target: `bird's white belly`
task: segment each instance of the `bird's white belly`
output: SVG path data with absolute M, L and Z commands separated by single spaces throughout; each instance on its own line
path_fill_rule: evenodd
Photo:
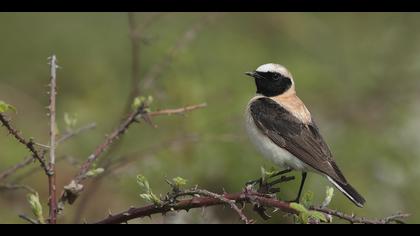
M 287 168 L 288 167 L 293 169 L 298 170 L 308 171 L 312 169 L 307 165 L 301 161 L 292 154 L 286 150 L 278 146 L 259 130 L 255 124 L 253 119 L 248 109 L 246 112 L 246 129 L 250 138 L 252 142 L 258 149 L 262 153 L 265 158 L 271 161 L 275 164 L 279 166 Z

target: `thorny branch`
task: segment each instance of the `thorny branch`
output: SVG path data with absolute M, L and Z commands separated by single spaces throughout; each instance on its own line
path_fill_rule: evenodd
M 33 159 L 36 159 L 40 164 L 42 168 L 47 175 L 50 175 L 49 169 L 46 162 L 45 157 L 45 150 L 38 151 L 35 147 L 35 143 L 32 139 L 32 138 L 28 140 L 23 137 L 20 132 L 11 125 L 9 118 L 8 118 L 2 113 L 0 113 L 0 122 L 16 140 L 25 146 L 32 154 Z
M 394 222 L 399 223 L 404 223 L 400 220 L 409 217 L 409 214 L 402 213 L 398 213 L 382 219 L 370 219 L 362 217 L 358 217 L 354 215 L 350 215 L 340 212 L 336 210 L 332 210 L 327 208 L 316 207 L 312 207 L 311 209 L 333 216 L 335 216 L 343 220 L 345 220 L 353 224 L 386 224 Z
M 298 213 L 294 209 L 290 207 L 290 203 L 275 199 L 270 196 L 246 189 L 242 192 L 229 194 L 230 193 L 218 194 L 212 193 L 206 190 L 195 189 L 182 194 L 175 195 L 175 198 L 160 206 L 154 204 L 138 208 L 131 208 L 124 212 L 114 215 L 109 215 L 106 219 L 96 222 L 96 224 L 118 224 L 127 222 L 132 219 L 141 218 L 155 214 L 164 214 L 171 211 L 177 211 L 184 210 L 189 211 L 190 209 L 221 205 L 230 205 L 240 216 L 246 223 L 252 223 L 253 221 L 247 219 L 239 208 L 234 204 L 243 204 L 247 203 L 258 204 L 262 206 L 277 208 L 285 212 L 293 214 Z M 176 200 L 180 195 L 195 195 L 188 199 L 180 200 Z M 233 208 L 232 204 L 236 206 L 237 209 Z M 174 199 L 176 203 L 171 203 Z
M 57 134 L 56 113 L 56 104 L 57 86 L 57 82 L 56 71 L 58 67 L 57 63 L 57 59 L 55 55 L 53 55 L 49 58 L 50 72 L 50 103 L 49 107 L 50 125 L 50 145 L 49 149 L 50 153 L 49 158 L 49 169 L 50 175 L 48 176 L 49 196 L 49 202 L 48 204 L 50 209 L 49 214 L 49 223 L 56 224 L 58 210 L 57 209 L 56 184 L 56 174 L 55 170 L 56 154 L 56 138 Z
M 147 112 L 147 106 L 143 103 L 124 120 L 109 136 L 107 136 L 103 143 L 98 146 L 95 150 L 82 165 L 79 172 L 67 186 L 65 186 L 65 189 L 62 194 L 59 202 L 62 208 L 66 202 L 72 204 L 77 198 L 79 193 L 83 190 L 83 185 L 80 184 L 87 178 L 86 174 L 91 168 L 93 163 L 116 141 L 126 132 L 133 123 L 138 123 L 140 118 L 146 120 L 144 121 L 150 122 L 150 117 L 155 116 L 173 114 L 183 114 L 190 111 L 205 107 L 207 104 L 202 104 L 190 106 L 184 108 L 163 110 L 155 113 L 151 112 Z
M 204 196 L 219 200 L 220 202 L 230 206 L 239 216 L 241 220 L 247 224 L 250 224 L 254 222 L 253 220 L 250 220 L 236 204 L 236 201 L 225 197 L 225 196 L 211 192 L 207 190 L 200 189 L 196 189 L 190 192 L 183 192 L 183 195 L 187 194 L 188 195 L 194 196 L 195 195 Z
M 298 215 L 299 213 L 296 209 L 292 207 L 290 202 L 286 202 L 278 199 L 272 194 L 261 193 L 253 189 L 249 184 L 242 192 L 217 194 L 205 190 L 197 189 L 182 191 L 168 196 L 164 203 L 160 205 L 153 204 L 138 208 L 132 207 L 126 211 L 113 215 L 111 214 L 106 218 L 95 223 L 96 224 L 117 224 L 126 223 L 130 220 L 147 217 L 150 217 L 155 214 L 164 214 L 168 212 L 185 210 L 188 211 L 191 209 L 222 205 L 230 205 L 238 214 L 243 221 L 247 223 L 254 223 L 253 219 L 248 219 L 237 206 L 236 204 L 249 204 L 256 206 L 277 209 L 285 213 L 293 215 Z M 404 223 L 401 221 L 409 216 L 406 214 L 397 214 L 379 220 L 375 220 L 353 216 L 349 216 L 343 213 L 325 208 L 310 207 L 310 209 L 324 214 L 327 216 L 334 216 L 340 219 L 346 220 L 351 223 L 368 224 L 386 224 L 395 222 L 400 223 Z M 188 199 L 178 200 L 179 196 L 191 196 Z

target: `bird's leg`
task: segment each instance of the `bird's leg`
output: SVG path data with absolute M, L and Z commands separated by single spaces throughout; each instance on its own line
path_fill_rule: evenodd
M 302 177 L 300 185 L 299 190 L 297 197 L 294 201 L 291 202 L 294 202 L 299 203 L 303 188 L 307 175 L 307 172 L 302 172 Z
M 277 172 L 267 178 L 267 179 L 271 179 L 278 176 L 286 174 L 292 171 L 292 170 L 293 169 L 290 168 L 280 171 Z M 261 186 L 263 183 L 263 178 L 258 178 L 260 179 L 252 180 L 247 182 L 246 185 L 253 185 L 257 183 L 259 183 Z M 280 181 L 283 182 L 285 181 Z
M 288 168 L 287 169 L 280 171 L 276 173 L 275 173 L 268 178 L 272 178 L 286 174 L 292 171 L 294 169 Z

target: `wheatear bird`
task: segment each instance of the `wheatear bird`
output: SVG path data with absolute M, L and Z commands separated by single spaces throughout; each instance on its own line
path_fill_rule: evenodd
M 280 65 L 271 63 L 262 65 L 252 72 L 245 73 L 255 79 L 255 83 L 257 88 L 256 95 L 249 101 L 246 111 L 246 123 L 247 131 L 252 141 L 263 155 L 277 165 L 285 167 L 289 170 L 295 170 L 302 171 L 302 179 L 298 194 L 296 201 L 299 201 L 302 190 L 306 177 L 308 171 L 315 172 L 324 176 L 353 202 L 359 207 L 363 207 L 365 200 L 348 182 L 333 159 L 332 153 L 321 135 L 310 113 L 303 102 L 297 97 L 295 89 L 295 84 L 292 76 L 286 68 Z

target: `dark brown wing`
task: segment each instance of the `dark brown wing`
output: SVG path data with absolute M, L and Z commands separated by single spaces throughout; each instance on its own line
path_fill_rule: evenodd
M 338 168 L 327 145 L 320 134 L 316 125 L 313 121 L 309 124 L 305 124 L 300 121 L 287 110 L 271 99 L 262 97 L 264 98 L 259 98 L 252 102 L 250 106 L 250 112 L 257 127 L 275 143 L 285 149 L 305 163 L 315 169 L 329 176 L 339 183 L 346 184 L 347 182 L 341 171 Z

